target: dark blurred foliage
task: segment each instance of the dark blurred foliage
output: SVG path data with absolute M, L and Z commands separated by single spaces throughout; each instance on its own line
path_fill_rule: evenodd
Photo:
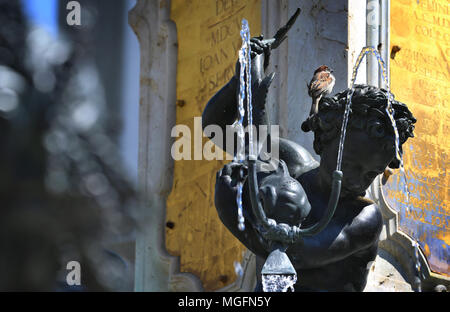
M 81 285 L 78 289 L 90 291 L 121 290 L 122 275 L 126 268 L 120 257 L 108 250 L 108 245 L 125 235 L 132 235 L 134 224 L 132 212 L 136 204 L 135 190 L 124 172 L 110 124 L 104 90 L 94 63 L 80 42 L 52 38 L 41 29 L 32 29 L 27 25 L 19 1 L 0 0 L 0 208 L 0 291 L 47 291 L 72 290 L 66 283 L 66 263 L 73 260 L 81 263 Z

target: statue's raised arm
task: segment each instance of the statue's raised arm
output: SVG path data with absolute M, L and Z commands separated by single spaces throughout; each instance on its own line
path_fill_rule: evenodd
M 256 37 L 250 38 L 251 69 L 253 116 L 253 124 L 257 127 L 260 125 L 268 125 L 268 114 L 266 108 L 266 99 L 269 88 L 274 78 L 275 72 L 265 76 L 265 71 L 269 65 L 270 59 L 270 51 L 278 47 L 286 38 L 287 33 L 294 23 L 300 13 L 300 8 L 296 11 L 286 24 L 277 31 L 273 38 L 269 39 L 264 39 L 263 35 Z M 223 137 L 220 141 L 206 131 L 206 135 L 210 137 L 214 143 L 222 149 L 233 155 L 233 151 L 226 150 L 226 127 L 233 125 L 238 116 L 237 103 L 239 88 L 239 82 L 240 64 L 237 60 L 235 74 L 227 84 L 223 87 L 210 99 L 205 108 L 202 115 L 202 125 L 204 132 L 207 126 L 212 125 L 218 126 L 222 129 Z M 247 118 L 243 118 L 245 127 Z M 244 105 L 245 110 L 247 105 Z

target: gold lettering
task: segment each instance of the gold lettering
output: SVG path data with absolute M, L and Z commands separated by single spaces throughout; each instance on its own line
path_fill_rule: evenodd
M 232 11 L 239 3 L 238 2 L 240 1 L 236 0 L 216 0 L 216 16 L 226 12 Z
M 216 66 L 221 65 L 224 61 L 228 59 L 228 53 L 225 52 L 223 48 L 219 50 L 221 51 L 215 53 L 211 55 L 207 55 L 203 57 L 200 58 L 200 71 L 202 74 L 210 70 L 215 68 Z

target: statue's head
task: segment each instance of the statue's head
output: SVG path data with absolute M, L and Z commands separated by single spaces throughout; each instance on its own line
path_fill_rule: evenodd
M 395 135 L 393 127 L 386 109 L 388 102 L 388 91 L 367 85 L 356 85 L 354 91 L 352 99 L 352 106 L 348 122 L 342 162 L 342 169 L 344 176 L 342 188 L 344 194 L 362 194 L 372 182 L 376 176 L 384 171 L 386 167 L 398 168 L 400 164 L 395 155 Z M 350 88 L 330 98 L 324 98 L 320 101 L 318 114 L 309 120 L 309 127 L 314 133 L 314 149 L 321 157 L 321 167 L 322 171 L 331 173 L 336 168 L 337 158 L 342 122 L 345 108 Z M 414 124 L 416 120 L 406 105 L 395 100 L 393 95 L 391 94 L 395 120 L 399 134 L 400 152 L 402 152 L 402 146 L 409 137 L 413 137 Z

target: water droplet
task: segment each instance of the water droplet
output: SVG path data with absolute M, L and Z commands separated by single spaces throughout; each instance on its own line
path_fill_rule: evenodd
M 234 269 L 237 276 L 240 277 L 243 275 L 243 269 L 240 262 L 236 261 L 234 261 L 233 266 L 234 264 Z
M 35 72 L 33 76 L 33 82 L 36 89 L 43 93 L 47 93 L 52 92 L 54 88 L 56 83 L 56 79 L 55 76 L 52 71 L 48 70 L 40 70 L 36 72 Z
M 297 275 L 285 275 L 267 274 L 263 274 L 262 277 L 263 292 L 287 292 L 289 291 L 294 292 L 294 286 L 297 280 Z
M 16 92 L 10 89 L 9 89 L 4 88 L 0 89 L 0 113 L 8 113 L 12 112 L 17 109 L 17 108 L 19 104 L 19 100 L 18 96 Z
M 75 126 L 81 130 L 88 130 L 94 125 L 98 118 L 100 113 L 94 102 L 86 101 L 75 108 L 72 114 L 72 118 Z

